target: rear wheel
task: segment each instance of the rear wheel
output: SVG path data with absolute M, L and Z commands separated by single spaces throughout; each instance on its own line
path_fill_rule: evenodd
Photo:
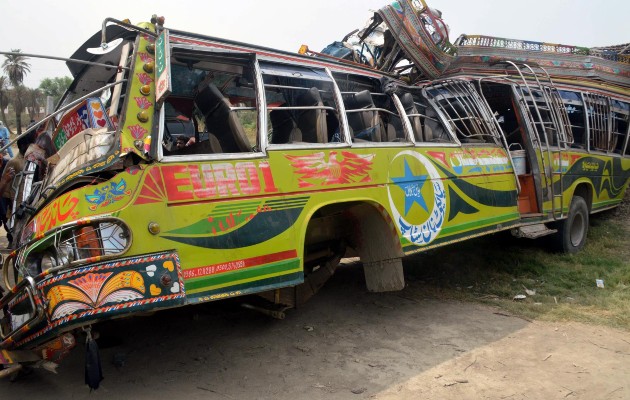
M 589 223 L 589 216 L 588 207 L 585 199 L 580 196 L 574 196 L 570 206 L 568 215 L 566 219 L 557 223 L 556 227 L 558 231 L 556 235 L 556 250 L 567 253 L 576 253 L 584 247 L 586 241 Z

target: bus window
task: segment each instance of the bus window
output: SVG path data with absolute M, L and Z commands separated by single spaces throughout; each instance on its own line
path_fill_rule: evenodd
M 175 48 L 171 57 L 172 91 L 165 103 L 165 116 L 163 146 L 164 155 L 177 155 L 231 153 L 239 153 L 257 151 L 257 98 L 254 85 L 254 71 L 251 59 L 246 55 L 231 55 L 193 52 Z
M 493 118 L 487 111 L 480 96 L 469 82 L 458 80 L 448 80 L 426 86 L 423 91 L 425 95 L 447 118 L 448 122 L 460 141 L 464 143 L 497 143 L 500 136 L 497 126 L 493 122 Z
M 312 144 L 339 143 L 343 141 L 340 133 L 338 113 L 335 98 L 334 83 L 324 69 L 308 68 L 297 66 L 289 66 L 281 64 L 260 63 L 266 99 L 266 109 L 269 117 L 268 122 L 269 141 L 270 145 L 281 144 L 293 144 L 297 145 Z
M 412 91 L 399 94 L 399 98 L 411 125 L 412 130 L 416 143 L 450 143 L 454 142 L 447 130 L 439 119 L 437 112 L 430 106 L 425 98 L 423 98 L 420 91 Z
M 583 96 L 585 101 L 589 126 L 589 143 L 590 149 L 596 151 L 607 152 L 609 148 L 609 126 L 610 108 L 608 98 L 600 95 L 589 93 L 584 93 Z
M 400 116 L 392 98 L 381 90 L 381 82 L 376 79 L 352 75 L 336 74 L 335 79 L 341 91 L 346 111 L 347 118 L 351 133 L 352 141 L 356 143 L 369 142 L 398 142 L 407 140 Z
M 546 145 L 549 139 L 549 146 L 558 145 L 557 134 L 556 135 L 557 129 L 547 102 L 543 93 L 537 89 L 532 89 L 530 94 L 530 89 L 524 85 L 521 89 L 523 96 L 529 108 L 529 112 L 534 120 L 539 137 L 542 144 Z
M 611 122 L 612 122 L 610 150 L 615 153 L 623 155 L 627 140 L 630 110 L 630 104 L 616 100 L 612 100 L 611 105 L 612 117 Z M 626 147 L 626 154 L 628 154 L 628 150 Z
M 517 113 L 518 108 L 514 105 L 519 103 L 515 98 L 514 86 L 510 84 L 500 83 L 489 81 L 481 81 L 481 93 L 488 104 L 502 130 L 505 134 L 506 141 L 509 145 L 518 143 L 523 148 L 525 148 L 525 139 L 527 134 L 523 125 L 519 123 L 519 117 Z
M 585 134 L 586 130 L 585 121 L 584 104 L 581 96 L 579 93 L 570 91 L 558 90 L 568 115 L 574 140 L 571 146 L 572 148 L 586 149 L 586 136 Z

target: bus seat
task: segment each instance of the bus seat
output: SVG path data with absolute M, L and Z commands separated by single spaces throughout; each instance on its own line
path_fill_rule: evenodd
M 360 112 L 352 112 L 347 114 L 348 123 L 353 133 L 353 140 L 357 139 L 380 142 L 383 134 L 383 128 L 377 111 L 370 109 L 375 107 L 371 94 L 367 89 L 358 93 L 354 93 L 351 97 L 347 99 L 346 106 L 347 110 L 351 110 L 366 109 L 366 111 Z
M 207 129 L 216 136 L 221 145 L 222 150 L 229 153 L 240 152 L 248 152 L 252 150 L 236 111 L 231 109 L 230 103 L 214 84 L 210 84 L 199 92 L 195 99 L 195 103 L 204 116 Z
M 221 146 L 220 142 L 216 136 L 212 134 L 209 134 L 209 137 L 207 141 L 211 153 L 219 154 L 224 152 Z
M 299 110 L 297 120 L 297 126 L 302 135 L 302 141 L 310 143 L 326 143 L 328 139 L 326 120 L 326 111 L 323 109 L 312 109 L 308 110 Z M 312 87 L 307 91 L 297 98 L 297 106 L 302 107 L 323 107 L 323 103 L 319 91 L 316 87 Z
M 192 145 L 193 150 L 193 154 L 220 154 L 224 152 L 219 141 L 217 137 L 212 134 L 208 134 L 208 139 Z
M 407 114 L 420 114 L 414 102 L 413 96 L 409 93 L 404 93 L 400 98 L 401 103 L 404 109 Z M 414 137 L 416 141 L 422 142 L 424 139 L 422 130 L 421 117 L 417 116 L 410 116 L 409 119 L 413 132 Z
M 386 141 L 391 142 L 392 142 L 396 141 L 397 137 L 397 132 L 401 130 L 402 129 L 402 125 L 400 119 L 391 116 L 390 123 L 387 124 L 386 129 Z
M 302 134 L 290 111 L 291 110 L 285 110 L 277 109 L 270 112 L 270 118 L 272 126 L 271 143 L 274 144 L 284 144 L 302 141 Z
M 443 126 L 439 120 L 439 117 L 436 111 L 432 108 L 428 106 L 426 113 L 424 136 L 426 142 L 451 142 L 450 136 Z

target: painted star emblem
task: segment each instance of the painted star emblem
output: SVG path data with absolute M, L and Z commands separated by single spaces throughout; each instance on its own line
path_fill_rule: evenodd
M 415 202 L 419 205 L 428 213 L 428 208 L 422 195 L 422 188 L 428 176 L 426 175 L 415 176 L 411 170 L 406 159 L 404 161 L 404 176 L 396 178 L 392 178 L 392 180 L 396 185 L 402 189 L 405 194 L 405 217 Z

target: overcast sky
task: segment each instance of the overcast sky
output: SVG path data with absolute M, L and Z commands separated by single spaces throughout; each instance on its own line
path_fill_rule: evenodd
M 60 0 L 0 0 L 0 50 L 5 51 L 19 47 L 24 52 L 69 57 L 86 39 L 99 30 L 104 18 L 129 19 L 135 23 L 149 20 L 152 13 L 165 16 L 168 27 L 296 52 L 302 43 L 317 51 L 356 28 L 362 27 L 370 16 L 370 12 L 389 3 L 383 0 L 317 0 L 309 2 L 297 0 L 234 0 L 230 1 L 154 0 L 110 0 L 97 2 Z M 450 40 L 454 41 L 460 34 L 483 34 L 502 37 L 592 47 L 630 42 L 630 0 L 528 0 L 524 1 L 504 0 L 428 0 L 429 5 L 442 11 L 443 17 L 451 29 Z M 24 82 L 28 87 L 37 87 L 43 78 L 70 75 L 63 62 L 30 59 L 31 71 Z

